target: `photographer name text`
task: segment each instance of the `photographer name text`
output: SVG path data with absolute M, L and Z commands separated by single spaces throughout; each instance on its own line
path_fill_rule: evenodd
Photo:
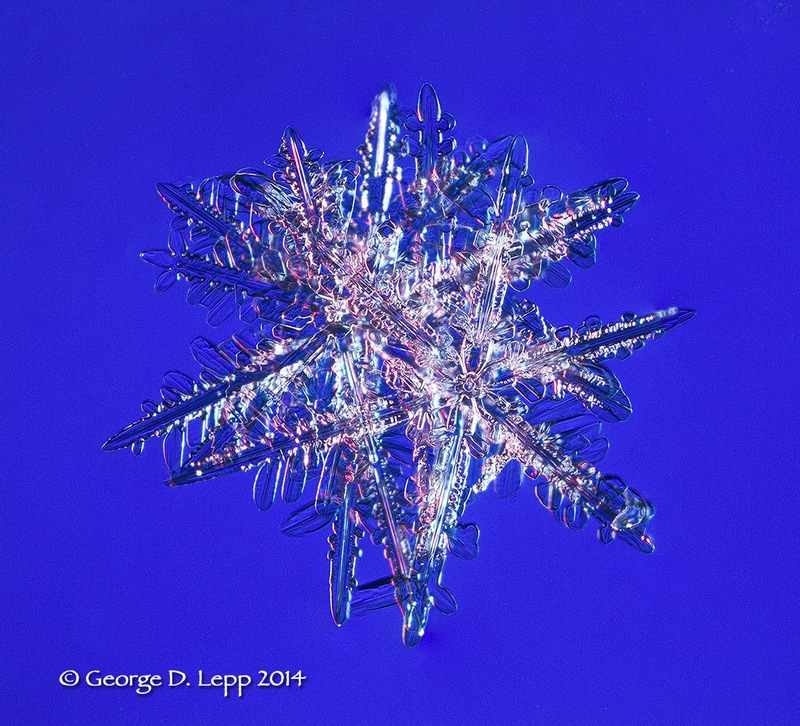
M 225 674 L 211 673 L 200 668 L 195 675 L 183 671 L 171 669 L 165 674 L 109 674 L 97 669 L 91 670 L 82 674 L 75 670 L 69 669 L 59 674 L 60 685 L 71 688 L 83 685 L 90 688 L 105 689 L 115 688 L 130 689 L 138 695 L 146 695 L 158 689 L 166 688 L 191 687 L 215 689 L 226 698 L 232 695 L 241 698 L 249 687 L 270 688 L 302 687 L 306 677 L 300 669 L 294 672 L 287 670 L 260 670 L 254 675 L 244 673 L 238 674 Z

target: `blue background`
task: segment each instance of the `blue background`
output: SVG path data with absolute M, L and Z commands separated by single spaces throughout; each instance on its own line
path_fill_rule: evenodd
M 479 3 L 266 3 L 9 3 L 0 10 L 3 198 L 3 606 L 2 685 L 7 723 L 304 723 L 783 724 L 800 722 L 798 635 L 797 221 L 799 14 L 796 2 L 642 3 Z M 485 494 L 467 512 L 482 528 L 481 555 L 473 562 L 449 561 L 444 580 L 460 602 L 455 617 L 433 616 L 421 645 L 410 651 L 401 645 L 399 613 L 394 608 L 335 628 L 328 613 L 325 535 L 291 541 L 277 530 L 288 509 L 261 514 L 250 500 L 250 477 L 242 474 L 175 491 L 160 485 L 166 474 L 157 444 L 140 456 L 100 453 L 102 441 L 138 416 L 140 400 L 156 395 L 164 372 L 175 368 L 197 373 L 187 345 L 199 334 L 221 339 L 177 287 L 160 296 L 151 291 L 157 271 L 137 258 L 141 251 L 165 246 L 170 213 L 154 192 L 157 181 L 188 181 L 256 165 L 275 151 L 288 123 L 329 158 L 352 157 L 364 134 L 372 97 L 387 80 L 411 106 L 422 83 L 431 82 L 458 123 L 455 136 L 526 134 L 535 179 L 571 191 L 612 176 L 626 176 L 642 197 L 621 228 L 600 234 L 599 262 L 562 291 L 536 288 L 534 298 L 557 325 L 677 305 L 698 309 L 695 319 L 614 367 L 635 406 L 632 418 L 606 430 L 613 446 L 603 465 L 656 502 L 653 557 L 558 526 L 526 488 L 510 502 Z M 249 689 L 240 701 L 208 688 L 161 689 L 143 698 L 126 689 L 63 688 L 57 678 L 64 669 L 110 673 L 255 673 L 260 669 L 303 669 L 303 688 Z

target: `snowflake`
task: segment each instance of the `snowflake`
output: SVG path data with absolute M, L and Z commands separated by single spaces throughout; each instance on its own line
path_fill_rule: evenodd
M 155 285 L 162 292 L 181 279 L 188 281 L 188 302 L 208 307 L 208 323 L 218 325 L 236 312 L 245 328 L 221 344 L 195 339 L 191 351 L 203 369 L 196 380 L 176 370 L 166 374 L 160 400 L 143 403 L 144 417 L 110 439 L 103 448 L 141 450 L 147 438 L 161 437 L 172 485 L 183 485 L 242 470 L 255 471 L 254 498 L 260 510 L 270 509 L 278 493 L 287 502 L 305 501 L 282 525 L 284 533 L 297 536 L 330 526 L 330 605 L 337 625 L 355 614 L 397 604 L 402 612 L 404 644 L 415 645 L 423 634 L 432 607 L 449 614 L 456 602 L 441 580 L 447 554 L 470 560 L 478 554 L 478 527 L 461 519 L 469 499 L 491 486 L 501 496 L 512 496 L 527 478 L 551 514 L 575 530 L 594 517 L 601 542 L 619 539 L 647 553 L 654 548 L 644 529 L 654 510 L 638 492 L 595 468 L 609 445 L 600 435 L 601 421 L 623 420 L 631 411 L 629 400 L 603 360 L 622 357 L 692 316 L 692 311 L 676 308 L 606 323 L 590 316 L 576 329 L 552 326 L 533 303 L 514 293 L 537 281 L 561 288 L 571 280 L 565 260 L 585 269 L 595 261 L 595 231 L 618 224 L 638 197 L 618 178 L 566 195 L 553 187 L 536 188 L 527 172 L 528 146 L 521 136 L 470 140 L 462 150 L 448 134 L 455 126 L 430 85 L 424 85 L 415 112 L 401 109 L 390 86 L 377 96 L 359 162 L 325 162 L 289 128 L 266 170 L 249 169 L 191 184 L 157 187 L 175 216 L 166 250 L 144 252 L 143 259 L 163 269 Z M 384 551 L 390 572 L 381 579 L 359 585 L 354 572 L 365 534 Z

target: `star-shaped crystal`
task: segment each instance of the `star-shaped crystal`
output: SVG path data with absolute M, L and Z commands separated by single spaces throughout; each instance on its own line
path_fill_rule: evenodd
M 455 126 L 430 85 L 423 86 L 414 112 L 403 111 L 389 86 L 377 96 L 360 161 L 323 163 L 321 153 L 308 150 L 292 128 L 286 131 L 278 154 L 261 170 L 250 169 L 192 184 L 159 186 L 159 192 L 175 214 L 167 250 L 144 252 L 143 259 L 163 269 L 155 286 L 161 292 L 182 279 L 189 283 L 188 302 L 206 305 L 212 326 L 237 313 L 245 328 L 221 345 L 197 338 L 191 349 L 202 370 L 197 380 L 176 370 L 166 374 L 160 400 L 143 403 L 144 417 L 106 442 L 106 450 L 130 446 L 138 453 L 148 438 L 161 436 L 172 485 L 183 485 L 241 470 L 255 471 L 254 498 L 260 509 L 269 509 L 278 494 L 287 502 L 303 502 L 284 522 L 283 532 L 297 536 L 329 526 L 331 611 L 337 625 L 353 614 L 395 604 L 402 610 L 404 644 L 415 645 L 423 634 L 431 609 L 454 612 L 455 601 L 441 580 L 447 554 L 470 560 L 477 555 L 478 528 L 461 520 L 469 499 L 489 487 L 508 497 L 527 479 L 546 508 L 572 529 L 596 519 L 602 542 L 620 539 L 647 553 L 654 548 L 644 529 L 653 512 L 650 503 L 616 477 L 603 475 L 594 467 L 608 448 L 599 423 L 623 419 L 631 412 L 629 401 L 603 360 L 623 356 L 692 316 L 692 311 L 675 308 L 604 324 L 592 316 L 576 329 L 552 326 L 521 292 L 533 281 L 561 287 L 571 281 L 566 261 L 585 268 L 595 261 L 595 231 L 618 223 L 638 198 L 617 178 L 565 196 L 554 187 L 537 188 L 528 174 L 528 146 L 524 138 L 474 139 L 461 149 L 448 134 Z M 355 565 L 366 534 L 385 554 L 389 569 L 385 578 L 359 585 Z

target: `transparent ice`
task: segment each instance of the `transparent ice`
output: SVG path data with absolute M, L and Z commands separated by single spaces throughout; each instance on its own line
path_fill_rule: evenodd
M 144 417 L 107 441 L 105 450 L 131 447 L 137 454 L 151 437 L 161 437 L 171 485 L 179 486 L 243 470 L 254 471 L 254 500 L 261 510 L 269 510 L 277 497 L 298 505 L 281 526 L 286 535 L 301 535 L 328 527 L 331 612 L 338 625 L 353 615 L 396 604 L 402 613 L 404 643 L 411 647 L 422 637 L 432 608 L 453 613 L 456 602 L 441 580 L 447 555 L 469 560 L 478 554 L 478 527 L 462 520 L 468 500 L 491 486 L 502 498 L 513 495 L 526 480 L 544 506 L 568 527 L 577 530 L 593 517 L 602 543 L 619 539 L 647 553 L 654 549 L 645 529 L 654 509 L 638 492 L 595 468 L 609 446 L 600 433 L 601 421 L 622 421 L 632 410 L 628 399 L 604 360 L 623 357 L 692 316 L 693 311 L 676 308 L 604 323 L 591 316 L 576 328 L 551 326 L 534 303 L 518 293 L 534 282 L 563 287 L 572 279 L 568 263 L 584 269 L 595 263 L 596 231 L 617 224 L 638 198 L 623 179 L 612 179 L 572 194 L 534 186 L 528 171 L 528 145 L 521 136 L 469 140 L 463 149 L 449 136 L 455 120 L 442 111 L 433 87 L 424 85 L 415 111 L 400 108 L 390 86 L 378 93 L 359 161 L 326 162 L 290 128 L 264 170 L 250 169 L 192 184 L 159 184 L 159 192 L 175 215 L 167 249 L 144 252 L 143 259 L 162 269 L 155 288 L 162 292 L 180 280 L 188 282 L 188 302 L 205 306 L 212 326 L 237 313 L 244 329 L 219 345 L 198 337 L 191 349 L 202 370 L 197 378 L 173 370 L 165 376 L 160 400 L 143 403 Z M 384 550 L 386 577 L 359 585 L 355 568 L 366 539 Z

